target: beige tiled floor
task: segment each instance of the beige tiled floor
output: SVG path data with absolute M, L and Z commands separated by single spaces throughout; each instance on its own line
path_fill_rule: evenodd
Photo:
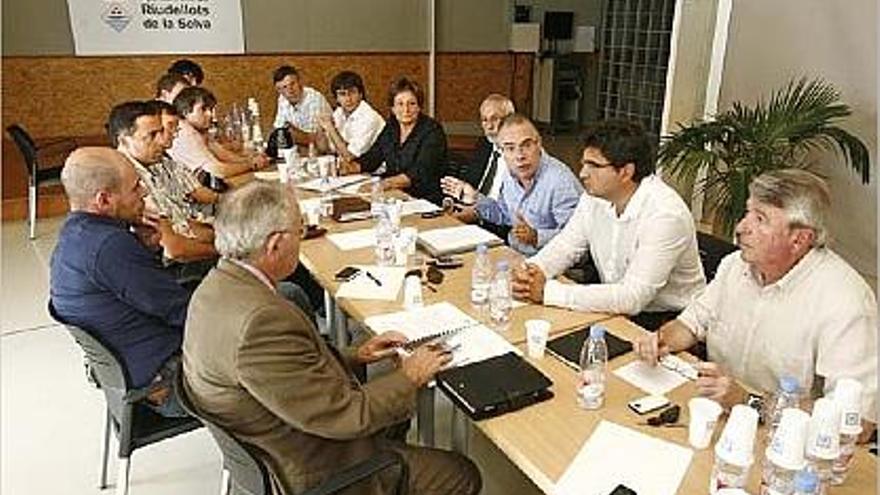
M 50 319 L 45 309 L 48 291 L 48 263 L 62 218 L 40 220 L 37 241 L 26 241 L 23 221 L 2 223 L 2 304 L 0 311 L 0 387 L 0 493 L 12 495 L 75 494 L 99 494 L 97 485 L 100 472 L 100 447 L 103 424 L 103 396 L 85 381 L 80 352 L 68 334 Z M 172 495 L 218 493 L 220 481 L 220 453 L 205 430 L 200 430 L 136 451 L 132 458 L 131 495 Z M 489 442 L 478 433 L 472 437 L 470 454 L 483 472 L 485 494 L 534 494 L 540 491 Z M 448 446 L 450 404 L 441 398 L 438 405 L 438 443 Z M 115 475 L 115 463 L 111 462 L 111 480 Z

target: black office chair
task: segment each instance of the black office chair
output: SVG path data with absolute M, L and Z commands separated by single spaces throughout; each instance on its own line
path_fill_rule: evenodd
M 5 128 L 23 156 L 27 171 L 28 181 L 28 216 L 29 238 L 34 240 L 36 231 L 37 205 L 37 197 L 38 189 L 41 185 L 54 183 L 58 182 L 63 164 L 41 166 L 40 161 L 41 157 L 66 155 L 76 148 L 76 142 L 72 139 L 63 139 L 44 142 L 39 147 L 26 131 L 20 125 L 14 124 Z
M 240 441 L 226 429 L 198 415 L 183 386 L 183 372 L 177 374 L 174 386 L 174 391 L 181 406 L 190 414 L 199 418 L 209 431 L 222 452 L 223 472 L 221 486 L 221 495 L 294 495 L 286 493 L 269 468 L 262 460 L 268 457 L 257 447 Z M 407 466 L 400 455 L 392 451 L 381 451 L 372 458 L 336 473 L 318 485 L 305 491 L 300 495 L 331 495 L 394 466 L 399 466 L 400 472 L 395 489 L 396 495 L 405 495 L 407 490 L 408 474 Z
M 729 254 L 737 250 L 737 246 L 723 239 L 701 232 L 697 232 L 697 241 L 699 254 L 703 267 L 707 282 L 711 282 L 714 278 L 721 260 Z
M 90 373 L 98 387 L 104 392 L 106 403 L 106 420 L 104 434 L 100 488 L 107 488 L 107 473 L 111 424 L 118 440 L 118 460 L 119 464 L 116 488 L 117 495 L 127 495 L 129 486 L 130 458 L 135 449 L 202 427 L 200 422 L 194 417 L 176 418 L 163 417 L 143 404 L 143 400 L 155 390 L 155 385 L 141 388 L 131 387 L 128 375 L 115 353 L 94 336 L 81 328 L 64 323 L 50 302 L 49 311 L 52 317 L 65 326 L 84 352 Z

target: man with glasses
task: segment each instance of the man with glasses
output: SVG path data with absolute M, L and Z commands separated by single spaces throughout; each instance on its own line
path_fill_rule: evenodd
M 604 121 L 589 128 L 583 138 L 584 147 L 580 177 L 588 194 L 582 196 L 571 219 L 562 231 L 522 266 L 514 270 L 513 288 L 515 297 L 524 300 L 583 311 L 607 312 L 631 315 L 646 312 L 640 324 L 656 329 L 661 322 L 672 318 L 706 286 L 698 251 L 694 223 L 689 210 L 677 193 L 654 174 L 654 154 L 649 138 L 640 125 L 624 121 Z M 586 251 L 590 254 L 599 274 L 600 284 L 565 284 L 553 279 L 582 258 Z
M 452 195 L 464 203 L 473 205 L 474 212 L 480 220 L 498 225 L 509 226 L 508 243 L 514 250 L 527 255 L 533 254 L 557 234 L 570 219 L 583 189 L 575 176 L 566 165 L 543 150 L 541 138 L 533 123 L 520 114 L 513 114 L 503 120 L 498 131 L 497 142 L 507 166 L 507 172 L 503 178 L 498 199 L 491 198 L 464 181 L 447 177 L 442 182 L 446 194 Z

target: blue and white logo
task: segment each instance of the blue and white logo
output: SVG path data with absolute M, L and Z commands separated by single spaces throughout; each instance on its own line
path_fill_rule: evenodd
M 123 2 L 110 2 L 102 15 L 102 20 L 113 29 L 117 32 L 121 32 L 128 26 L 131 21 L 131 18 Z

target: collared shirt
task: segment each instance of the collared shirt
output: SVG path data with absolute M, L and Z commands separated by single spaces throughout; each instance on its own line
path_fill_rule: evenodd
M 501 225 L 511 226 L 516 223 L 516 213 L 521 212 L 527 221 L 537 232 L 537 247 L 521 243 L 511 233 L 508 238 L 511 247 L 517 251 L 530 256 L 549 242 L 566 224 L 573 215 L 583 188 L 571 170 L 564 163 L 543 151 L 531 186 L 526 190 L 506 167 L 499 199 L 494 200 L 484 196 L 479 197 L 476 206 L 476 211 L 481 220 Z
M 859 274 L 835 253 L 826 248 L 811 250 L 777 282 L 762 286 L 748 263 L 742 260 L 740 251 L 723 258 L 715 277 L 703 293 L 678 317 L 699 339 L 706 342 L 710 360 L 719 364 L 748 386 L 766 393 L 777 390 L 779 376 L 786 375 L 796 376 L 803 390 L 829 393 L 840 377 L 855 378 L 863 384 L 862 412 L 868 419 L 875 420 L 877 384 L 877 321 L 876 300 L 871 290 Z
M 274 292 L 277 293 L 277 288 L 267 276 L 257 268 L 250 264 L 244 261 L 231 258 L 225 258 L 227 261 L 244 269 L 250 273 Z
M 385 125 L 385 119 L 367 102 L 363 99 L 350 115 L 346 115 L 341 106 L 336 108 L 333 113 L 334 124 L 340 135 L 347 144 L 348 151 L 357 157 L 365 153 L 377 139 Z
M 157 260 L 139 241 L 123 221 L 84 212 L 71 212 L 59 232 L 58 242 L 52 256 L 50 272 L 50 298 L 59 316 L 67 323 L 79 326 L 95 335 L 118 354 L 134 386 L 138 387 L 150 383 L 166 360 L 179 352 L 190 293 L 180 286 L 169 273 L 162 269 Z
M 200 170 L 210 171 L 220 168 L 220 162 L 208 148 L 206 137 L 185 120 L 181 120 L 179 124 L 177 137 L 173 140 L 172 147 L 168 150 L 168 154 L 179 164 L 183 165 L 194 173 Z
M 175 197 L 174 192 L 168 185 L 160 173 L 160 168 L 146 167 L 124 150 L 122 154 L 129 159 L 147 191 L 145 199 L 146 206 L 171 221 L 173 232 L 191 238 L 195 237 L 188 223 L 189 216 L 189 208 L 184 198 Z
M 357 160 L 365 172 L 375 172 L 384 161 L 386 168 L 382 176 L 387 177 L 405 174 L 411 182 L 411 186 L 403 191 L 416 198 L 426 199 L 438 205 L 442 203 L 442 193 L 440 187 L 440 179 L 446 171 L 447 144 L 445 132 L 437 121 L 426 115 L 420 114 L 414 127 L 404 143 L 400 143 L 400 124 L 393 115 L 388 119 L 385 126 L 373 146 Z
M 563 230 L 529 261 L 540 267 L 548 279 L 544 289 L 545 304 L 586 311 L 634 314 L 644 311 L 666 311 L 683 309 L 705 286 L 705 279 L 698 251 L 694 223 L 689 210 L 678 194 L 656 175 L 643 178 L 620 216 L 611 202 L 586 194 L 582 195 L 574 214 Z M 599 273 L 602 284 L 573 285 L 551 280 L 580 259 L 588 249 Z
M 293 105 L 288 99 L 281 95 L 278 96 L 276 114 L 273 126 L 277 128 L 285 127 L 288 123 L 305 132 L 314 132 L 318 130 L 318 126 L 317 115 L 323 111 L 330 112 L 330 107 L 325 97 L 318 91 L 310 87 L 303 87 L 303 95 L 301 101 Z

